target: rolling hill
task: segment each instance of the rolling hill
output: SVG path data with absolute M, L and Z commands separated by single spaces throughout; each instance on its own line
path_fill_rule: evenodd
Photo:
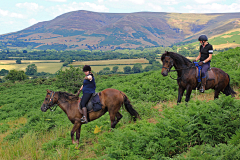
M 118 48 L 132 48 L 156 46 L 169 46 L 178 43 L 184 42 L 188 43 L 196 41 L 198 36 L 201 34 L 207 34 L 209 37 L 220 36 L 231 30 L 238 30 L 240 27 L 240 14 L 238 13 L 201 14 L 179 13 L 149 12 L 127 13 L 100 13 L 81 10 L 63 14 L 49 21 L 40 22 L 23 30 L 17 32 L 1 35 L 0 36 L 0 49 L 8 48 L 11 49 L 37 49 L 44 50 L 48 49 L 65 50 L 89 49 L 106 50 L 110 50 Z M 238 39 L 240 35 L 236 33 L 237 39 Z M 235 40 L 234 43 L 238 45 Z

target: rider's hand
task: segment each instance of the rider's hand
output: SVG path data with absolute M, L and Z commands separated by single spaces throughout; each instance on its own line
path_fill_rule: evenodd
M 203 63 L 202 61 L 197 64 L 200 65 L 200 66 L 204 64 Z
M 81 91 L 83 87 L 83 84 L 80 89 Z

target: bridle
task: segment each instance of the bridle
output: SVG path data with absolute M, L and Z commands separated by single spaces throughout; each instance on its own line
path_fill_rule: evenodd
M 161 67 L 167 69 L 168 74 L 169 72 L 173 72 L 181 70 L 185 70 L 191 68 L 195 67 L 194 66 L 190 66 L 190 67 L 183 68 L 172 70 L 171 69 L 173 66 L 173 60 L 170 56 L 166 56 L 164 57 L 169 57 L 171 59 L 170 62 L 171 64 L 169 68 L 165 67 Z M 174 78 L 169 74 L 172 79 L 174 80 L 178 80 L 182 79 L 183 75 L 182 73 L 181 77 L 179 77 L 176 79 Z
M 53 90 L 50 95 L 49 101 L 48 101 L 46 109 L 50 109 L 51 111 L 55 111 L 57 107 L 58 104 L 53 104 L 53 99 L 55 95 L 55 93 Z

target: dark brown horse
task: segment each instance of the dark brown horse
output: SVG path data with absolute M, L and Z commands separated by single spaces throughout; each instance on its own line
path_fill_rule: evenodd
M 194 64 L 188 59 L 184 57 L 183 56 L 173 52 L 167 52 L 167 51 L 161 56 L 161 60 L 163 64 L 163 65 L 161 73 L 163 76 L 167 76 L 173 66 L 177 72 L 178 78 L 177 77 L 177 82 L 179 86 L 178 93 L 178 98 L 177 102 L 180 103 L 183 95 L 184 91 L 187 90 L 186 94 L 186 98 L 185 101 L 188 102 L 190 98 L 191 93 L 193 89 L 197 88 L 198 84 L 197 79 L 197 70 Z M 214 89 L 215 91 L 214 99 L 218 98 L 220 92 L 223 92 L 226 96 L 230 95 L 234 96 L 236 94 L 229 85 L 230 79 L 229 75 L 220 69 L 218 68 L 211 68 L 211 72 L 207 72 L 212 76 L 212 79 L 207 80 L 206 86 L 206 90 L 209 89 Z
M 72 143 L 79 143 L 81 127 L 82 124 L 80 119 L 84 116 L 80 113 L 78 108 L 80 99 L 79 96 L 80 91 L 75 95 L 65 92 L 56 92 L 48 90 L 47 89 L 47 94 L 41 108 L 42 111 L 45 112 L 49 109 L 50 109 L 55 105 L 57 104 L 67 115 L 69 120 L 74 124 L 71 134 Z M 126 109 L 131 115 L 136 122 L 136 118 L 140 118 L 138 113 L 137 112 L 132 106 L 127 96 L 122 92 L 118 90 L 109 88 L 99 92 L 99 97 L 102 104 L 103 105 L 101 110 L 97 112 L 90 112 L 89 115 L 89 120 L 92 121 L 100 117 L 106 113 L 108 111 L 110 116 L 111 124 L 111 128 L 115 128 L 116 125 L 122 117 L 122 116 L 119 112 L 120 107 L 124 104 Z M 76 131 L 76 141 L 74 141 L 74 134 Z

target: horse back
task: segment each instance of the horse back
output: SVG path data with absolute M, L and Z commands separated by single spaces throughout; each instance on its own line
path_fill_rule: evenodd
M 108 88 L 104 90 L 99 93 L 99 97 L 101 102 L 103 105 L 103 107 L 107 106 L 108 108 L 117 104 L 123 103 L 123 94 L 125 94 L 120 91 L 116 89 Z

